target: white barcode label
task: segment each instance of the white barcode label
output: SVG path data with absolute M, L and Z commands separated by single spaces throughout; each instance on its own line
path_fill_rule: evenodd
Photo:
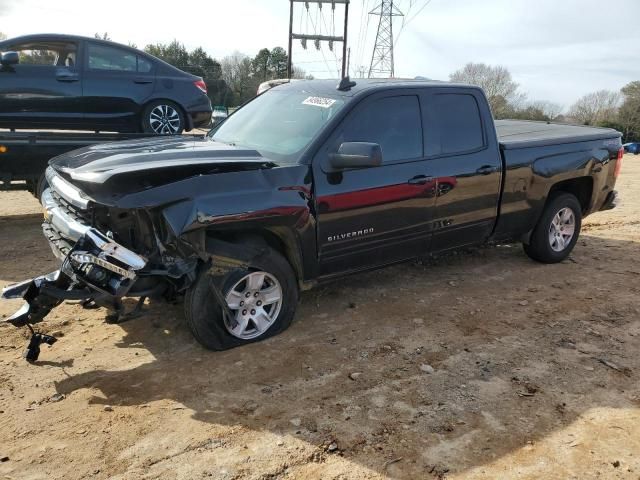
M 324 108 L 329 108 L 337 101 L 330 98 L 318 97 L 307 97 L 301 104 L 316 106 Z

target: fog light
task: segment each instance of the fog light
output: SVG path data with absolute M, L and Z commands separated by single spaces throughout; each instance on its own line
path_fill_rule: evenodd
M 0 154 L 5 153 L 9 150 L 8 149 L 5 145 L 0 145 Z

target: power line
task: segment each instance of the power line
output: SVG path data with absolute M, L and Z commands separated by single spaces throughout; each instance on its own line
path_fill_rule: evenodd
M 423 6 L 412 16 L 405 21 L 403 17 L 403 22 L 399 32 L 395 40 L 396 44 L 398 43 L 400 37 L 403 32 L 405 27 L 419 15 L 432 1 L 433 0 L 427 0 Z

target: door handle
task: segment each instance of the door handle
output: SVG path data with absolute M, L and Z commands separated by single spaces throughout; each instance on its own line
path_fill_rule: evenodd
M 153 80 L 148 78 L 140 77 L 138 77 L 134 79 L 133 82 L 137 84 L 147 84 L 152 83 Z
M 61 74 L 63 75 L 58 75 L 56 76 L 56 80 L 62 82 L 74 82 L 79 81 L 79 78 L 77 74 Z
M 497 168 L 493 166 L 487 165 L 481 167 L 476 170 L 476 173 L 482 175 L 488 175 L 497 171 Z
M 408 180 L 408 184 L 413 185 L 422 185 L 426 184 L 431 181 L 433 181 L 433 177 L 425 175 L 418 175 Z

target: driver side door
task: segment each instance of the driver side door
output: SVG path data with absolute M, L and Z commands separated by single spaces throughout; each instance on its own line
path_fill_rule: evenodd
M 316 206 L 320 276 L 325 277 L 391 263 L 416 256 L 428 250 L 432 227 L 431 222 L 434 215 L 436 182 L 428 174 L 424 157 L 422 121 L 418 89 L 381 92 L 365 98 L 348 114 L 314 158 L 313 167 Z M 382 151 L 382 162 L 381 166 L 356 169 L 336 170 L 331 167 L 330 156 L 345 142 L 366 142 L 379 144 Z

